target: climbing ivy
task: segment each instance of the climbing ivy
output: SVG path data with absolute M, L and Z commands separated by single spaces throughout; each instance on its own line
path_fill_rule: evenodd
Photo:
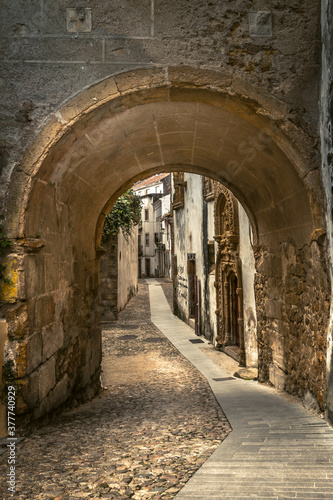
M 141 215 L 142 203 L 141 198 L 134 193 L 133 189 L 130 189 L 121 196 L 119 197 L 112 210 L 106 217 L 102 234 L 102 241 L 107 240 L 112 235 L 117 235 L 121 229 L 126 240 L 132 235 L 133 228 L 141 223 Z
M 8 284 L 10 284 L 11 280 L 5 277 L 5 276 L 4 272 L 6 267 L 2 262 L 3 256 L 11 245 L 11 241 L 7 238 L 4 231 L 4 227 L 1 221 L 3 217 L 4 216 L 0 215 L 0 282 L 3 281 Z

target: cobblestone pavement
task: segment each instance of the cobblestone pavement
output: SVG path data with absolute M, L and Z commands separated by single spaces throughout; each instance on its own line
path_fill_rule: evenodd
M 113 499 L 171 499 L 206 460 L 230 431 L 229 423 L 217 403 L 205 379 L 172 345 L 150 321 L 148 288 L 144 281 L 139 283 L 139 295 L 135 296 L 116 322 L 104 325 L 103 357 L 103 383 L 107 388 L 91 402 L 61 414 L 53 423 L 41 428 L 25 439 L 17 448 L 17 467 L 16 471 L 17 499 L 41 500 L 48 499 L 59 500 L 108 498 Z M 8 471 L 7 453 L 0 457 L 1 470 L 0 498 L 10 498 L 4 479 Z M 165 281 L 164 290 L 169 285 Z

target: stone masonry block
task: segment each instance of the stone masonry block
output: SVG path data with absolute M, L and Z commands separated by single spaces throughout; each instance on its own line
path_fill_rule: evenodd
M 151 35 L 151 0 L 146 0 L 125 0 L 121 2 L 112 2 L 112 9 L 109 2 L 95 2 L 92 10 L 93 24 L 93 33 L 109 35 L 122 35 L 126 38 L 137 37 L 146 37 Z
M 6 313 L 6 319 L 8 326 L 8 333 L 9 337 L 18 339 L 22 339 L 28 336 L 30 332 L 30 327 L 28 317 L 28 308 L 26 303 L 19 302 L 8 309 Z
M 34 371 L 28 376 L 24 383 L 23 390 L 23 398 L 27 405 L 30 410 L 35 407 L 39 399 L 39 371 Z
M 81 371 L 79 371 L 76 383 L 76 387 L 78 390 L 83 388 L 88 384 L 90 380 L 91 372 L 90 364 L 88 364 L 79 370 Z
M 112 62 L 124 62 L 139 61 L 146 64 L 150 62 L 150 57 L 147 53 L 145 49 L 141 40 L 111 39 L 105 39 L 105 60 Z
M 36 33 L 40 30 L 42 21 L 41 17 L 40 4 L 40 0 L 31 0 L 28 5 L 24 0 L 19 0 L 15 2 L 6 2 L 2 7 L 0 30 L 3 33 L 11 35 L 24 35 Z
M 7 48 L 9 55 L 9 60 L 22 61 L 35 60 L 52 62 L 61 61 L 69 61 L 96 62 L 101 61 L 102 55 L 102 44 L 101 40 L 87 39 L 76 39 L 72 38 L 68 39 L 58 38 L 47 39 L 43 38 L 16 38 L 7 40 L 8 45 Z
M 42 332 L 42 356 L 43 362 L 50 358 L 55 352 L 63 346 L 64 342 L 64 333 L 62 323 L 54 323 L 44 328 Z
M 37 299 L 36 304 L 36 324 L 37 328 L 41 329 L 54 321 L 55 311 L 55 303 L 53 295 L 48 295 L 46 296 L 42 296 Z
M 278 390 L 283 390 L 285 389 L 286 377 L 285 373 L 279 368 L 273 364 L 272 363 L 269 367 L 269 380 L 275 388 L 280 389 Z
M 162 86 L 167 84 L 165 72 L 164 68 L 153 68 L 148 70 L 138 70 L 130 72 L 122 73 L 116 76 L 115 79 L 120 92 L 123 94 L 144 88 L 152 88 L 158 86 Z
M 20 378 L 24 377 L 27 373 L 27 344 L 26 342 L 24 343 L 14 343 L 14 351 L 16 351 L 16 378 Z
M 282 319 L 282 303 L 280 300 L 276 300 L 266 299 L 265 302 L 265 310 L 267 317 L 277 319 L 279 320 Z
M 29 299 L 36 296 L 38 294 L 43 294 L 45 291 L 45 268 L 44 259 L 42 255 L 26 255 L 24 259 L 24 266 L 26 279 L 25 280 L 25 288 L 26 298 Z
M 42 336 L 41 332 L 38 332 L 27 340 L 27 373 L 31 373 L 33 371 L 41 364 L 42 360 Z
M 38 371 L 39 373 L 39 390 L 40 400 L 42 400 L 46 397 L 50 390 L 54 387 L 56 383 L 55 368 L 55 357 L 52 357 L 41 366 Z
M 22 270 L 22 257 L 15 254 L 9 254 L 4 258 L 2 263 L 5 267 L 4 273 L 6 278 L 7 278 L 11 281 L 7 283 L 2 280 L 1 283 L 1 293 L 0 293 L 2 301 L 6 303 L 13 303 L 19 298 L 24 298 L 24 282 Z
M 70 391 L 69 378 L 66 373 L 63 378 L 59 381 L 51 392 L 49 396 L 50 404 L 52 408 L 56 408 L 66 401 L 66 400 L 70 395 Z
M 264 256 L 263 267 L 263 273 L 267 275 L 269 277 L 280 277 L 282 273 L 282 261 L 281 256 L 280 256 L 273 254 L 268 254 Z
M 95 373 L 95 372 L 100 365 L 102 360 L 102 352 L 101 333 L 99 332 L 90 340 L 92 340 L 91 345 L 91 374 Z
M 173 85 L 188 87 L 186 86 L 203 87 L 214 87 L 224 89 L 230 86 L 232 82 L 233 76 L 231 72 L 223 72 L 223 74 L 219 74 L 215 72 L 207 70 L 194 70 L 190 67 L 170 67 L 168 70 L 168 75 L 170 80 Z

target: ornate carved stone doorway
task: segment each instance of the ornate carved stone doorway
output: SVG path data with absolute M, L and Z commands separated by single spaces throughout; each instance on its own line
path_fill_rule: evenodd
M 215 284 L 216 288 L 217 318 L 217 348 L 219 348 L 236 358 L 241 366 L 245 366 L 244 332 L 243 317 L 243 303 L 241 263 L 239 256 L 239 234 L 238 211 L 237 201 L 227 189 L 219 184 L 215 191 L 215 205 L 214 209 L 215 229 L 215 239 L 218 244 L 218 249 L 216 271 L 216 279 Z

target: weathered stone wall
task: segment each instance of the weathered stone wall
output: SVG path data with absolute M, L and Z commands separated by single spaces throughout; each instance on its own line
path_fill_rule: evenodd
M 5 344 L 7 340 L 7 325 L 5 320 L 0 320 L 0 365 L 1 367 L 4 363 Z M 0 400 L 0 438 L 1 438 L 7 435 L 7 417 L 6 408 L 3 400 Z M 2 385 L 3 381 L 2 369 L 0 372 L 0 386 Z
M 103 242 L 103 249 L 105 250 L 105 254 L 101 258 L 100 276 L 101 288 L 101 321 L 112 321 L 118 318 L 117 317 L 118 309 L 117 311 L 118 295 L 117 291 L 118 281 L 118 236 L 110 236 L 107 240 Z
M 132 236 L 126 239 L 121 231 L 115 236 L 110 236 L 107 240 L 103 242 L 103 249 L 105 253 L 101 258 L 100 276 L 101 288 L 101 321 L 111 321 L 116 319 L 118 314 L 126 305 L 131 298 L 137 293 L 138 281 L 138 228 L 134 227 L 132 232 Z
M 327 270 L 327 258 L 326 235 L 325 230 L 313 232 L 311 244 L 298 249 L 291 243 L 281 243 L 280 252 L 271 252 L 266 248 L 256 248 L 256 298 L 258 318 L 259 374 L 260 381 L 269 381 L 275 386 L 303 398 L 308 389 L 315 396 L 321 409 L 325 410 L 327 385 L 326 374 L 327 332 L 330 303 L 330 282 Z
M 74 259 L 65 244 L 61 250 L 62 225 L 58 234 L 42 226 L 44 239 L 24 239 L 12 250 L 16 252 L 8 256 L 8 265 L 13 265 L 12 284 L 8 285 L 8 292 L 15 290 L 5 305 L 4 310 L 8 326 L 8 340 L 6 344 L 5 363 L 14 360 L 13 375 L 18 380 L 17 405 L 18 425 L 26 425 L 32 415 L 34 419 L 41 418 L 52 409 L 56 408 L 66 401 L 74 392 L 78 400 L 89 398 L 95 394 L 99 387 L 101 350 L 99 287 L 99 264 L 97 260 L 84 261 Z M 51 241 L 58 246 L 58 252 L 49 254 L 47 250 Z
M 317 102 L 319 86 L 320 42 L 320 1 L 306 0 L 300 4 L 297 0 L 275 0 L 271 2 L 236 0 L 229 2 L 214 0 L 209 2 L 178 0 L 148 0 L 115 4 L 111 10 L 107 0 L 83 2 L 85 22 L 68 21 L 77 2 L 72 3 L 67 0 L 45 0 L 41 2 L 27 2 L 23 0 L 2 3 L 1 9 L 2 47 L 4 58 L 1 68 L 0 88 L 2 109 L 0 119 L 2 150 L 2 196 L 6 195 L 6 186 L 13 170 L 34 138 L 39 126 L 66 100 L 88 86 L 110 75 L 136 68 L 175 65 L 186 65 L 210 69 L 245 77 L 248 82 L 259 85 L 272 95 L 292 106 L 292 120 L 306 130 L 316 135 L 318 121 Z M 256 23 L 253 12 L 269 12 L 263 19 L 262 32 Z
M 326 200 L 326 218 L 328 242 L 328 253 L 330 261 L 330 274 L 332 285 L 333 281 L 332 277 L 333 255 L 333 201 L 332 197 L 333 175 L 333 139 L 332 135 L 333 125 L 333 110 L 332 106 L 333 98 L 333 26 L 332 18 L 333 14 L 333 2 L 330 0 L 322 0 L 322 71 L 321 94 L 321 139 L 322 161 L 322 172 L 324 181 Z M 333 347 L 333 305 L 331 302 L 331 318 L 328 331 L 327 346 L 327 370 L 328 378 L 327 415 L 332 424 L 333 422 L 333 359 L 332 355 Z
M 100 359 L 99 261 L 96 255 L 96 224 L 101 213 L 135 178 L 184 164 L 185 170 L 227 181 L 251 215 L 258 241 L 269 249 L 263 258 L 264 271 L 258 278 L 267 293 L 284 298 L 291 290 L 282 282 L 282 271 L 272 288 L 267 286 L 268 278 L 275 277 L 270 253 L 282 259 L 279 242 L 294 242 L 297 255 L 305 245 L 311 246 L 310 232 L 322 226 L 323 212 L 319 168 L 318 134 L 319 114 L 317 106 L 320 81 L 320 2 L 303 2 L 275 0 L 269 4 L 242 0 L 201 2 L 147 0 L 116 5 L 110 11 L 109 2 L 87 0 L 83 8 L 73 12 L 73 5 L 66 0 L 35 2 L 14 1 L 3 3 L 1 17 L 3 59 L 0 83 L 2 106 L 0 121 L 2 153 L 1 190 L 8 234 L 15 243 L 8 258 L 8 267 L 14 284 L 4 289 L 4 314 L 9 321 L 7 355 L 17 360 L 15 374 L 23 383 L 20 411 L 39 416 L 75 393 L 97 391 Z M 287 316 L 286 311 L 281 324 L 279 300 L 259 298 L 262 342 L 268 344 L 275 327 L 277 338 L 282 339 Z M 271 362 L 268 354 L 262 373 L 269 372 Z M 307 271 L 305 282 L 310 282 L 311 271 Z M 278 352 L 284 341 L 277 340 Z

